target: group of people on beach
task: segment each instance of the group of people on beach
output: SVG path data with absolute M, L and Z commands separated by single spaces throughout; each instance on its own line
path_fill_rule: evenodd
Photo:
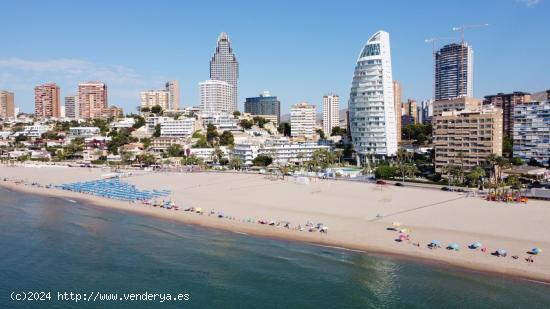
M 317 232 L 323 234 L 328 234 L 328 226 L 322 223 L 314 223 L 314 221 L 309 220 L 302 224 L 292 224 L 291 222 L 283 220 L 272 220 L 251 218 L 242 218 L 240 219 L 236 217 L 223 214 L 223 212 L 217 212 L 213 209 L 206 213 L 202 209 L 201 207 L 188 207 L 182 210 L 188 213 L 192 213 L 200 215 L 215 216 L 221 219 L 225 219 L 239 222 L 271 226 L 277 228 L 283 228 L 301 232 L 305 231 L 310 232 Z M 172 210 L 180 210 L 180 206 L 172 201 L 145 200 L 141 202 L 144 205 Z M 37 182 L 29 182 L 24 180 L 3 178 L 3 182 L 9 182 L 18 185 L 32 186 L 49 189 L 54 187 L 51 185 L 42 185 Z M 130 203 L 134 204 L 134 201 L 127 201 Z
M 411 230 L 404 228 L 395 228 L 402 225 L 399 223 L 394 223 L 392 227 L 386 229 L 392 231 L 396 231 L 399 233 L 397 238 L 394 240 L 397 242 L 410 244 L 415 247 L 421 248 L 422 246 L 420 241 L 412 242 L 412 238 L 410 234 Z M 542 250 L 538 248 L 526 251 L 527 256 L 524 258 L 527 263 L 534 263 L 534 256 L 538 255 Z M 470 250 L 478 250 L 483 253 L 490 252 L 487 247 L 483 246 L 479 242 L 475 242 L 467 246 Z M 427 244 L 426 247 L 431 250 L 441 249 L 440 241 L 434 240 Z M 509 253 L 502 249 L 498 249 L 490 253 L 491 255 L 499 257 L 507 257 Z M 459 251 L 459 245 L 455 243 L 451 243 L 445 248 L 451 251 Z M 515 260 L 519 259 L 519 255 L 512 255 L 511 258 Z

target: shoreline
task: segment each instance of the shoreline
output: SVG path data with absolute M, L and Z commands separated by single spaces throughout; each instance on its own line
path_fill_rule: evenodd
M 47 197 L 73 200 L 77 202 L 82 202 L 96 208 L 106 208 L 117 211 L 158 218 L 182 224 L 196 226 L 202 228 L 231 232 L 241 235 L 268 238 L 330 248 L 340 250 L 348 250 L 356 252 L 370 254 L 382 257 L 390 257 L 405 261 L 410 261 L 431 267 L 433 266 L 441 268 L 480 274 L 489 274 L 501 278 L 508 278 L 513 280 L 528 281 L 546 285 L 550 285 L 550 276 L 530 271 L 499 266 L 489 263 L 477 263 L 473 261 L 464 261 L 447 256 L 443 257 L 424 253 L 429 251 L 407 250 L 395 251 L 390 248 L 373 244 L 361 244 L 339 239 L 326 235 L 275 228 L 271 226 L 246 223 L 219 219 L 215 216 L 197 215 L 193 214 L 177 216 L 167 216 L 167 212 L 174 212 L 174 211 L 150 207 L 136 203 L 135 204 L 98 197 L 74 192 L 55 189 L 49 189 L 4 182 L 0 182 L 0 186 L 8 190 Z M 385 226 L 381 223 L 375 222 L 380 227 Z M 182 213 L 183 209 L 177 212 Z

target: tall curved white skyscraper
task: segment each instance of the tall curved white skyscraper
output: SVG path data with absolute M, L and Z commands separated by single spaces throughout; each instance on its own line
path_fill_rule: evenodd
M 238 99 L 237 82 L 239 75 L 239 69 L 238 62 L 234 54 L 228 37 L 226 33 L 222 32 L 218 38 L 216 51 L 210 62 L 210 80 L 218 80 L 226 82 L 230 84 L 232 88 L 232 97 L 231 102 L 232 106 L 230 112 L 238 110 Z
M 353 78 L 348 106 L 351 136 L 356 151 L 363 160 L 367 155 L 379 157 L 391 156 L 395 154 L 397 150 L 396 113 L 395 113 L 389 33 L 382 31 L 377 31 L 365 44 L 358 58 Z

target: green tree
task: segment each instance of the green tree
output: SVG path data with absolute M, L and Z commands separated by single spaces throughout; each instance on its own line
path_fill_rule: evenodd
M 321 129 L 317 129 L 316 132 L 319 136 L 321 140 L 325 140 L 326 138 L 324 131 Z
M 234 111 L 233 114 L 234 118 L 237 118 L 242 114 L 238 111 Z
M 342 127 L 337 126 L 332 128 L 331 136 L 345 136 L 347 134 L 346 129 L 340 128 Z
M 140 111 L 144 113 L 147 113 L 151 111 L 152 110 L 148 107 L 141 107 Z
M 476 166 L 471 172 L 466 175 L 467 180 L 468 178 L 468 183 L 475 187 L 481 185 L 482 178 L 486 176 L 485 170 L 480 166 Z
M 145 150 L 149 148 L 151 144 L 151 138 L 141 138 L 140 141 L 142 143 Z
M 137 162 L 146 166 L 148 166 L 153 165 L 157 163 L 155 158 L 153 155 L 149 154 L 142 154 L 135 157 Z
M 510 137 L 505 136 L 504 138 L 503 136 L 502 147 L 502 152 L 503 156 L 507 158 L 511 158 L 512 156 L 513 150 L 513 146 L 512 141 Z
M 413 154 L 407 151 L 403 148 L 399 148 L 396 154 L 396 161 L 400 172 L 402 177 L 402 181 L 404 182 L 405 181 L 406 169 L 407 165 L 411 159 Z
M 244 129 L 251 129 L 254 123 L 255 122 L 246 119 L 242 119 L 240 122 L 240 126 Z
M 233 169 L 238 170 L 236 169 L 241 169 L 242 165 L 242 161 L 240 157 L 234 156 L 233 156 L 229 162 L 229 166 Z
M 253 161 L 254 166 L 269 166 L 273 161 L 271 157 L 266 155 L 258 155 Z
M 395 167 L 387 165 L 381 165 L 377 166 L 374 173 L 377 180 L 378 179 L 390 179 L 395 177 L 397 170 Z
M 154 134 L 153 132 L 152 136 L 157 138 L 160 137 L 161 133 L 161 124 L 157 124 L 155 127 Z
M 187 156 L 182 158 L 181 163 L 181 164 L 186 165 L 201 165 L 203 164 L 203 160 L 200 158 L 199 158 L 193 154 L 189 156 Z
M 265 117 L 256 116 L 254 117 L 253 118 L 253 122 L 259 126 L 260 128 L 264 128 L 265 124 L 269 123 L 270 121 L 264 118 Z
M 217 141 L 219 137 L 219 134 L 216 128 L 213 124 L 208 124 L 207 127 L 207 133 L 206 138 L 209 145 L 213 146 Z
M 519 157 L 516 157 L 512 158 L 511 162 L 513 165 L 518 166 L 523 165 L 523 160 Z
M 156 105 L 152 107 L 151 110 L 152 113 L 158 116 L 163 114 L 163 109 L 160 105 Z
M 224 158 L 224 153 L 219 147 L 215 147 L 212 153 L 212 158 L 213 162 L 217 163 L 221 163 L 223 156 Z
M 224 131 L 221 135 L 219 139 L 219 141 L 220 145 L 225 146 L 233 146 L 234 144 L 234 138 L 233 134 L 229 131 Z
M 289 123 L 285 122 L 281 122 L 278 127 L 278 131 L 279 133 L 284 135 L 285 136 L 291 136 L 291 127 Z
M 145 120 L 142 116 L 136 115 L 132 115 L 132 116 L 134 119 L 134 123 L 132 127 L 135 129 L 138 129 L 142 127 L 146 124 Z
M 180 144 L 173 144 L 167 148 L 167 153 L 169 157 L 179 157 L 183 156 L 183 151 Z

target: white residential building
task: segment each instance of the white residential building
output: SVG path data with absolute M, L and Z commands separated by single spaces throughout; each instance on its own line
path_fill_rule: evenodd
M 280 164 L 295 164 L 309 161 L 316 150 L 323 149 L 330 150 L 330 146 L 320 145 L 313 143 L 292 143 L 285 139 L 279 140 L 269 140 L 258 149 L 258 155 L 265 155 L 269 156 L 273 159 L 273 163 Z
M 235 144 L 233 151 L 233 156 L 240 158 L 241 162 L 242 162 L 243 166 L 251 166 L 253 165 L 253 161 L 258 155 L 259 146 L 249 143 L 238 143 L 240 144 Z
M 218 80 L 208 80 L 203 82 L 199 83 L 200 87 L 200 105 L 202 113 L 208 113 L 233 112 L 233 101 L 232 93 L 233 89 L 231 85 L 227 82 Z
M 382 31 L 377 31 L 365 44 L 357 60 L 350 93 L 349 105 L 349 124 L 353 143 L 360 158 L 364 160 L 366 156 L 373 155 L 380 157 L 391 156 L 397 152 L 397 135 L 395 105 L 394 98 L 389 33 Z
M 161 123 L 161 137 L 191 137 L 195 130 L 195 118 L 182 118 L 184 119 L 172 120 Z
M 40 137 L 49 130 L 49 126 L 45 125 L 32 125 L 30 126 L 25 126 L 22 132 L 17 132 L 21 135 L 23 135 L 29 137 Z
M 339 96 L 334 94 L 330 94 L 323 97 L 323 130 L 326 136 L 330 136 L 333 128 L 339 126 L 340 119 L 339 114 Z
M 157 125 L 167 121 L 173 120 L 173 119 L 169 117 L 157 116 L 153 116 L 145 118 L 147 130 L 150 132 L 154 132 Z
M 200 115 L 200 119 L 202 120 L 204 126 L 211 124 L 215 125 L 219 130 L 236 130 L 239 128 L 237 123 L 237 119 L 235 119 L 233 115 L 225 112 L 220 113 L 205 113 Z
M 112 122 L 110 125 L 111 128 L 118 128 L 116 129 L 125 128 L 131 128 L 135 123 L 135 119 L 133 118 L 124 118 L 116 122 Z
M 308 139 L 313 139 L 315 134 L 315 105 L 311 105 L 305 102 L 296 104 L 291 107 L 290 123 L 291 127 L 291 137 L 302 137 Z

